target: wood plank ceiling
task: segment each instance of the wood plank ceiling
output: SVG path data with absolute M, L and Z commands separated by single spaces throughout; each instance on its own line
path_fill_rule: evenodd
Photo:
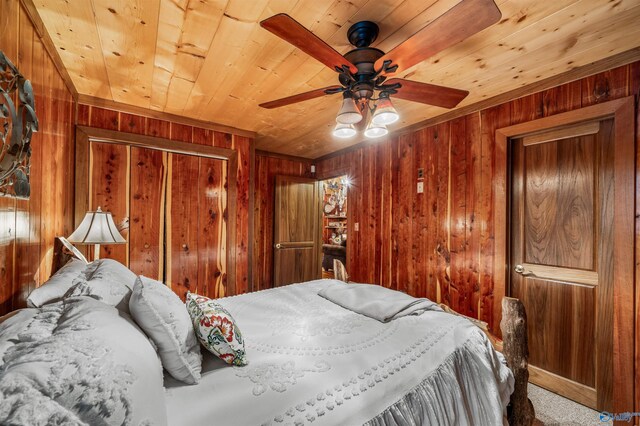
M 58 0 L 29 0 L 34 3 L 80 95 L 85 95 L 204 120 L 257 132 L 256 148 L 313 159 L 362 141 L 360 135 L 348 141 L 333 138 L 330 134 L 340 102 L 339 96 L 321 98 L 274 110 L 258 108 L 259 103 L 322 87 L 337 84 L 337 74 L 259 26 L 261 20 L 280 12 L 288 13 L 341 53 L 351 50 L 345 35 L 348 27 L 359 20 L 372 20 L 380 25 L 380 34 L 373 46 L 387 52 L 456 4 L 459 0 L 97 0 L 78 1 Z M 470 94 L 458 107 L 465 106 L 640 46 L 640 0 L 496 0 L 503 16 L 500 22 L 418 65 L 399 73 L 398 77 L 468 90 Z M 449 110 L 401 100 L 395 100 L 401 120 L 390 127 L 392 131 L 441 115 Z

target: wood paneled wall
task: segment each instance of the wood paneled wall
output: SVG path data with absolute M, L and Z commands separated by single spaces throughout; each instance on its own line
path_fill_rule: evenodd
M 299 159 L 294 157 L 272 156 L 265 153 L 257 152 L 255 158 L 255 186 L 254 197 L 253 264 L 253 290 L 256 291 L 273 287 L 273 245 L 275 202 L 275 175 L 282 175 L 304 177 L 311 177 L 310 167 L 312 163 L 311 160 Z
M 40 124 L 39 131 L 32 137 L 31 180 L 31 195 L 29 200 L 0 197 L 0 315 L 24 306 L 28 293 L 50 276 L 54 239 L 55 235 L 69 235 L 73 229 L 73 180 L 74 156 L 72 127 L 73 123 L 73 99 L 26 13 L 17 0 L 0 0 L 0 48 L 17 67 L 25 77 L 31 80 L 35 97 L 35 105 Z
M 349 191 L 350 217 L 348 225 L 348 272 L 354 281 L 375 283 L 446 303 L 459 312 L 486 321 L 497 330 L 500 316 L 499 305 L 493 301 L 503 296 L 505 289 L 494 286 L 494 236 L 498 227 L 507 228 L 505 223 L 494 223 L 492 208 L 496 190 L 501 190 L 496 182 L 505 177 L 495 167 L 496 150 L 495 129 L 630 95 L 640 96 L 640 63 L 633 63 L 423 129 L 321 159 L 317 164 L 319 177 L 335 175 L 336 170 L 349 173 L 353 184 Z M 424 194 L 417 194 L 418 168 L 424 168 Z M 636 192 L 640 195 L 640 178 Z M 360 231 L 354 231 L 357 222 Z
M 148 117 L 87 105 L 79 104 L 77 114 L 77 124 L 92 127 L 159 137 L 184 142 L 233 149 L 238 152 L 236 234 L 236 295 L 249 291 L 249 181 L 250 153 L 252 141 L 250 138 Z M 199 185 L 197 173 L 190 182 L 184 184 Z M 201 213 L 193 209 L 194 221 L 197 221 L 197 216 Z M 118 250 L 118 246 L 112 246 L 114 250 Z M 130 185 L 135 185 L 136 181 L 132 181 Z M 132 187 L 131 192 L 138 189 Z M 174 168 L 181 165 L 173 164 Z M 116 259 L 118 254 L 114 253 Z

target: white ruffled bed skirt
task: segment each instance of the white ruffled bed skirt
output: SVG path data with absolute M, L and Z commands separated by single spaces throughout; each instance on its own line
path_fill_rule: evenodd
M 452 425 L 495 425 L 506 424 L 505 411 L 487 411 L 487 407 L 506 407 L 514 387 L 514 378 L 503 368 L 499 368 L 499 364 L 506 364 L 502 354 L 479 349 L 490 344 L 481 334 L 473 335 L 463 347 L 453 353 L 429 376 L 410 392 L 383 412 L 364 425 L 371 426 L 395 426 Z M 477 373 L 488 368 L 492 369 L 505 385 L 502 389 L 497 389 L 494 384 L 485 384 L 486 376 Z M 496 354 L 492 358 L 487 356 L 492 353 Z

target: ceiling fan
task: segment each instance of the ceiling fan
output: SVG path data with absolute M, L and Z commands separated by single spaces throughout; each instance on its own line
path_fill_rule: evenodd
M 454 108 L 468 95 L 467 91 L 398 78 L 389 78 L 401 69 L 405 70 L 454 45 L 499 21 L 501 13 L 493 0 L 461 0 L 458 4 L 387 53 L 370 46 L 376 40 L 379 30 L 378 25 L 370 21 L 361 21 L 352 25 L 347 32 L 348 40 L 355 48 L 343 56 L 287 14 L 282 13 L 263 20 L 259 25 L 288 42 L 337 72 L 340 84 L 319 89 L 260 104 L 261 107 L 271 109 L 327 95 L 342 93 L 343 101 L 336 119 L 337 125 L 333 133 L 336 137 L 351 137 L 357 133 L 354 125 L 359 124 L 360 131 L 367 122 L 368 114 L 373 114 L 365 130 L 366 137 L 379 137 L 388 134 L 386 126 L 398 120 L 398 115 L 390 100 L 392 95 L 398 98 L 446 108 Z M 379 97 L 373 98 L 377 91 Z

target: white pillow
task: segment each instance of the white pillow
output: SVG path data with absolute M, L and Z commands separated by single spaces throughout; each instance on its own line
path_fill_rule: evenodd
M 164 368 L 176 379 L 189 384 L 197 384 L 201 377 L 201 367 L 202 359 L 198 341 L 195 335 L 191 320 L 183 302 L 167 286 L 162 283 L 140 275 L 135 282 L 129 306 L 132 317 L 156 345 Z
M 73 258 L 68 262 L 44 283 L 39 287 L 33 290 L 29 295 L 27 299 L 27 305 L 30 307 L 40 307 L 46 304 L 60 300 L 65 294 L 74 284 L 74 280 L 79 277 L 87 266 L 85 263 L 78 259 Z
M 88 296 L 92 297 L 118 309 L 123 312 L 129 313 L 129 299 L 137 276 L 125 266 L 118 262 L 112 259 L 100 259 L 91 263 L 84 269 L 83 273 L 74 280 L 74 285 L 65 293 L 64 298 L 83 296 Z
M 123 284 L 132 290 L 137 277 L 135 273 L 134 273 L 124 265 L 113 259 L 99 259 L 89 264 L 84 272 L 86 281 L 87 280 L 98 282 L 109 282 Z

